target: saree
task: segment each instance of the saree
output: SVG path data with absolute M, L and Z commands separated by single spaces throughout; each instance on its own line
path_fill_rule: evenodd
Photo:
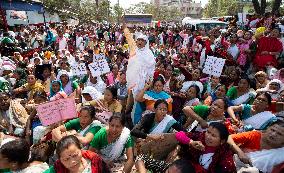
M 130 135 L 130 130 L 127 128 L 125 126 L 121 133 L 120 137 L 114 142 L 109 144 L 102 149 L 101 148 L 100 152 L 102 155 L 103 160 L 111 160 L 109 161 L 118 160 L 122 160 L 124 159 L 123 155 L 121 158 L 121 154 L 123 153 L 124 147 L 126 143 L 127 142 Z
M 166 115 L 163 119 L 152 131 L 152 132 L 149 133 L 152 134 L 156 134 L 167 133 L 170 129 L 172 126 L 172 125 L 176 123 L 176 121 L 172 116 L 168 115 Z
M 263 111 L 265 112 L 261 112 L 254 115 L 248 118 L 243 120 L 245 124 L 246 125 L 250 125 L 255 129 L 260 130 L 264 130 L 268 125 L 277 120 L 276 116 L 269 111 Z
M 154 109 L 154 105 L 155 103 L 158 99 L 162 99 L 167 101 L 169 105 L 168 111 L 171 112 L 172 108 L 172 100 L 170 95 L 163 91 L 162 91 L 158 93 L 155 92 L 151 90 L 152 91 L 146 91 L 143 97 L 145 99 L 146 109 L 148 110 L 152 110 Z
M 255 63 L 258 68 L 265 68 L 267 64 L 268 65 L 277 66 L 277 61 L 275 56 L 273 55 L 264 55 L 260 54 L 264 51 L 273 52 L 282 52 L 282 48 L 283 49 L 281 41 L 277 38 L 271 37 L 261 37 L 258 41 L 258 46 L 255 58 L 253 62 Z

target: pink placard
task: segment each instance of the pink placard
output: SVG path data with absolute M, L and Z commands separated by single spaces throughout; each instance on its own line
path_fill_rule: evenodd
M 38 106 L 37 107 L 37 112 L 40 120 L 43 125 L 46 126 L 65 120 L 75 118 L 77 115 L 75 104 L 75 99 L 73 98 L 67 98 L 63 99 L 60 99 L 58 100 L 45 103 Z

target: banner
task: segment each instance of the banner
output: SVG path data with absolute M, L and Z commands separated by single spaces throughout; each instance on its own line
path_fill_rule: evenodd
M 220 77 L 223 70 L 224 65 L 225 63 L 225 59 L 215 57 L 211 56 L 207 56 L 206 62 L 205 62 L 203 70 L 203 73 L 217 77 Z
M 97 54 L 99 55 L 94 55 L 93 61 L 94 62 L 88 65 L 88 66 L 90 70 L 93 77 L 96 77 L 106 73 L 110 72 L 110 69 L 105 57 L 103 54 Z
M 75 64 L 71 65 L 71 69 L 73 74 L 75 75 L 73 76 L 79 76 L 88 74 L 87 73 L 87 71 L 85 63 L 81 63 L 79 64 Z
M 65 99 L 60 99 L 58 100 L 45 103 L 39 105 L 36 109 L 40 120 L 43 125 L 46 126 L 63 121 L 63 120 L 72 119 L 78 116 L 77 115 L 75 104 L 75 99 L 73 98 L 67 98 Z

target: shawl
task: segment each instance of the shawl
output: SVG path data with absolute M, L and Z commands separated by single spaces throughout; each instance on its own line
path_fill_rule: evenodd
M 91 163 L 92 173 L 103 173 L 107 170 L 104 170 L 104 167 L 102 159 L 99 156 L 99 155 L 90 151 L 88 151 L 82 150 L 82 157 L 91 161 Z M 61 160 L 57 160 L 54 165 L 54 171 L 50 171 L 50 172 L 63 173 L 69 173 L 68 168 L 67 170 L 64 166 L 60 161 Z
M 26 126 L 27 121 L 29 117 L 29 116 L 25 109 L 20 103 L 21 99 L 15 99 L 10 102 L 9 112 L 10 124 L 11 124 L 16 127 L 21 128 L 25 128 Z
M 63 75 L 67 75 L 69 79 L 69 80 L 65 87 L 63 88 L 66 94 L 69 95 L 73 92 L 72 83 L 71 78 L 70 80 L 70 75 L 66 70 L 62 70 L 58 73 L 57 77 L 57 81 L 58 81 L 62 80 L 59 78 Z
M 52 84 L 57 83 L 60 85 L 60 90 L 57 92 L 63 92 L 64 91 L 63 88 L 62 84 L 60 80 L 55 80 L 51 82 L 50 87 L 50 92 L 49 99 L 55 95 L 58 94 L 54 92 L 52 88 Z
M 283 84 L 284 82 L 284 77 L 281 77 L 280 74 L 283 70 L 284 72 L 284 68 L 281 68 L 281 69 L 277 71 L 275 75 L 274 74 L 273 79 L 277 79 L 281 81 Z
M 127 28 L 123 31 L 125 32 L 125 36 L 130 46 L 130 58 L 128 61 L 126 76 L 127 84 L 128 88 L 133 90 L 133 94 L 134 98 L 135 98 L 139 91 L 143 89 L 144 86 L 146 81 L 148 81 L 153 77 L 156 63 L 155 58 L 152 52 L 149 48 L 148 40 L 146 36 L 142 35 L 141 34 L 138 38 L 142 37 L 141 38 L 147 41 L 147 46 L 146 44 L 144 48 L 137 48 L 134 42 L 132 35 Z

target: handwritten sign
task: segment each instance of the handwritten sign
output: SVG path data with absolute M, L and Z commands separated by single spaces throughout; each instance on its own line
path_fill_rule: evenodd
M 86 75 L 87 73 L 86 65 L 83 63 L 79 63 L 81 64 L 73 64 L 71 67 L 72 73 L 76 76 Z
M 58 100 L 45 103 L 42 104 L 38 106 L 37 107 L 36 109 L 40 120 L 43 125 L 46 126 L 56 123 L 60 122 L 60 121 L 74 118 L 77 116 L 75 104 L 75 99 L 73 98 L 67 98 L 65 99 L 60 99 Z
M 141 141 L 141 146 L 140 151 L 144 154 L 150 154 L 155 159 L 162 160 L 166 158 L 170 152 L 172 152 L 176 147 L 178 143 L 178 142 L 175 137 L 175 134 L 173 133 L 166 133 L 161 135 L 164 137 L 158 140 L 153 140 L 149 141 L 145 140 L 142 142 Z
M 221 73 L 222 73 L 225 62 L 225 59 L 215 57 L 211 56 L 208 56 L 205 63 L 203 70 L 203 73 L 217 77 L 220 77 Z
M 112 112 L 108 112 L 104 111 L 100 113 L 96 113 L 96 116 L 95 116 L 98 120 L 104 124 L 108 124 L 110 117 L 114 114 Z
M 89 68 L 91 72 L 93 77 L 99 76 L 106 73 L 110 72 L 110 69 L 105 57 L 103 54 L 97 54 L 99 55 L 95 55 L 94 58 L 93 63 L 89 64 Z

